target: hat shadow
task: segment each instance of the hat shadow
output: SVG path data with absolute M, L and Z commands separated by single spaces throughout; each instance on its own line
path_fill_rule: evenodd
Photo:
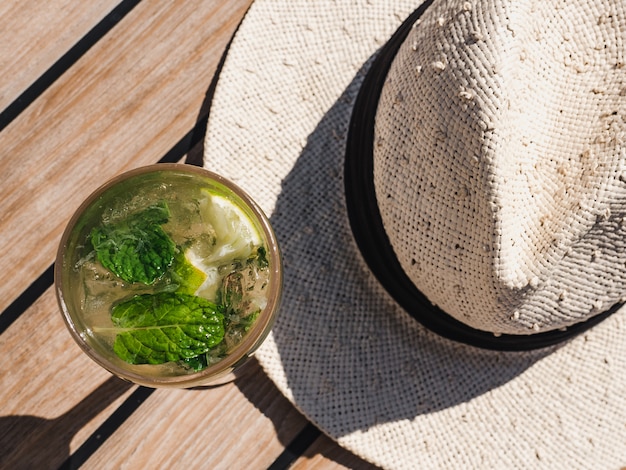
M 365 321 L 360 321 L 359 310 L 364 307 L 362 299 L 372 299 L 372 291 L 381 291 L 374 276 L 370 274 L 352 237 L 345 205 L 343 171 L 346 138 L 352 108 L 370 58 L 367 64 L 360 69 L 342 95 L 328 110 L 309 137 L 303 150 L 285 178 L 270 220 L 278 238 L 284 261 L 284 284 L 281 310 L 273 330 L 273 337 L 290 390 L 298 407 L 331 436 L 338 437 L 383 423 L 413 419 L 417 416 L 437 412 L 469 401 L 507 383 L 560 346 L 555 346 L 529 352 L 499 352 L 471 347 L 442 338 L 426 330 L 386 295 L 379 296 L 369 310 L 377 311 Z M 420 345 L 403 357 L 397 357 L 393 363 L 380 363 L 375 351 L 397 340 Z M 336 331 L 332 319 L 335 315 L 345 317 L 341 332 Z M 327 288 L 345 283 L 344 289 Z M 389 403 L 403 403 L 396 409 Z M 417 388 L 406 384 L 421 384 Z M 450 357 L 456 358 L 451 367 Z

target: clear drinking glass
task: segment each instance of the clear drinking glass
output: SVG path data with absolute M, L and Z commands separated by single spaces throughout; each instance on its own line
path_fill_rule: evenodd
M 235 184 L 216 174 L 195 166 L 180 164 L 157 164 L 128 171 L 106 183 L 87 198 L 72 217 L 62 236 L 55 265 L 55 286 L 59 305 L 65 322 L 75 341 L 91 359 L 118 377 L 149 387 L 191 387 L 217 384 L 231 379 L 269 334 L 279 307 L 282 287 L 282 266 L 277 240 L 268 220 L 257 204 Z

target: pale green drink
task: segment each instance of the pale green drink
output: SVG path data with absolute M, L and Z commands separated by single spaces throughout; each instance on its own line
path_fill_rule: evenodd
M 185 165 L 155 165 L 125 175 L 98 191 L 81 207 L 69 225 L 60 248 L 55 275 L 59 300 L 68 326 L 83 349 L 99 363 L 116 374 L 142 384 L 186 386 L 209 382 L 217 375 L 229 372 L 250 355 L 268 333 L 278 304 L 281 280 L 280 261 L 274 235 L 261 211 L 239 188 L 213 174 Z

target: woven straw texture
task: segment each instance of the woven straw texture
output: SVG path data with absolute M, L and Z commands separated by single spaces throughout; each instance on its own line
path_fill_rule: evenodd
M 205 145 L 205 166 L 234 180 L 256 200 L 269 215 L 283 250 L 285 283 L 282 310 L 272 333 L 256 356 L 281 391 L 326 434 L 365 459 L 385 468 L 616 468 L 626 465 L 626 311 L 621 310 L 584 334 L 558 346 L 526 353 L 484 351 L 445 340 L 423 329 L 393 302 L 369 272 L 353 240 L 346 213 L 342 175 L 346 134 L 354 99 L 373 55 L 419 3 L 406 0 L 371 2 L 361 1 L 256 0 L 233 41 L 218 82 L 210 114 Z M 528 156 L 563 146 L 583 153 L 591 137 L 587 128 L 569 120 L 576 112 L 575 100 L 559 87 L 573 77 L 559 79 L 547 66 L 537 68 L 550 77 L 545 84 L 540 77 L 526 77 L 521 83 L 498 68 L 483 76 L 498 103 L 519 102 L 506 114 L 497 111 L 482 87 L 468 79 L 465 90 L 457 88 L 463 77 L 452 84 L 430 81 L 430 101 L 438 104 L 430 119 L 451 105 L 462 115 L 473 106 L 479 118 L 472 121 L 453 120 L 447 134 L 450 152 L 458 145 L 477 149 L 478 160 L 509 152 L 516 163 L 490 161 L 483 172 L 461 167 L 453 175 L 444 163 L 428 162 L 428 182 L 488 189 L 482 196 L 505 211 L 492 220 L 493 207 L 468 192 L 468 207 L 478 210 L 485 229 L 467 237 L 515 252 L 511 262 L 502 253 L 497 282 L 517 290 L 530 275 L 545 276 L 544 265 L 561 246 L 549 242 L 530 257 L 525 250 L 547 233 L 573 237 L 560 219 L 545 229 L 534 220 L 547 213 L 560 217 L 558 206 L 576 218 L 575 195 L 551 201 L 561 186 L 551 181 L 565 157 L 559 154 L 557 161 L 538 159 L 548 167 L 527 174 L 542 202 L 528 202 L 517 167 L 529 164 Z M 515 16 L 506 9 L 483 10 L 473 2 L 459 2 L 449 11 L 435 2 L 422 21 L 459 19 L 458 10 L 471 15 L 475 41 L 486 36 L 496 18 L 502 48 L 510 41 L 512 49 L 499 51 L 480 45 L 475 53 L 520 57 L 511 30 L 518 34 L 549 32 L 549 27 Z M 580 184 L 586 164 L 568 161 L 579 177 L 567 180 L 582 202 L 617 208 L 602 161 L 587 178 L 601 182 L 599 188 Z M 588 1 L 585 18 L 568 17 L 575 37 L 579 20 L 594 27 L 589 36 L 604 42 L 598 22 L 624 20 L 623 14 L 606 5 Z M 395 195 L 411 195 L 420 182 L 402 180 L 418 173 L 397 173 Z M 538 233 L 507 227 L 506 237 L 492 237 L 500 219 L 516 225 L 526 219 Z M 427 46 L 425 54 L 436 54 L 442 42 L 418 32 L 411 33 Z M 611 78 L 593 85 L 580 76 L 581 86 L 601 86 L 613 93 Z M 482 130 L 471 126 L 489 122 L 482 115 L 501 120 Z M 414 253 L 402 254 L 403 241 L 395 241 L 395 249 L 406 262 Z M 492 295 L 498 284 L 478 273 Z M 583 218 L 572 223 L 578 235 L 589 222 Z M 507 325 L 500 316 L 485 321 L 502 329 Z M 620 126 L 621 108 L 605 119 Z M 582 277 L 594 266 L 589 258 L 580 267 Z M 514 2 L 522 12 L 534 10 L 529 2 Z M 555 124 L 553 111 L 562 107 L 565 115 Z M 434 224 L 449 220 L 442 214 L 432 214 Z M 444 254 L 454 241 L 431 250 Z M 572 61 L 578 64 L 577 47 L 572 43 Z M 602 125 L 596 112 L 589 127 Z M 522 248 L 507 241 L 508 236 L 517 237 Z M 440 99 L 435 90 L 439 85 L 447 92 Z M 606 151 L 606 166 L 616 164 Z M 602 69 L 608 77 L 619 67 Z M 443 64 L 451 68 L 452 51 Z M 384 178 L 377 180 L 378 191 L 386 183 Z M 597 257 L 604 256 L 609 246 L 603 246 Z M 456 157 L 471 165 L 466 155 Z M 406 132 L 396 140 L 412 138 Z M 563 135 L 562 125 L 573 130 Z M 466 180 L 479 175 L 479 183 Z M 396 223 L 386 219 L 388 230 Z M 469 234 L 463 227 L 453 232 Z M 466 43 L 466 35 L 455 40 Z
M 379 104 L 374 162 L 377 195 L 385 226 L 400 262 L 417 287 L 442 309 L 472 327 L 496 333 L 524 334 L 564 328 L 610 308 L 626 294 L 626 201 L 625 162 L 626 71 L 623 61 L 626 20 L 623 4 L 602 2 L 484 2 L 435 2 L 412 31 L 398 54 Z

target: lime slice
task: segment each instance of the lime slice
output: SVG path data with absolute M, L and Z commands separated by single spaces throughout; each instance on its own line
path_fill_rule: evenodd
M 179 286 L 178 291 L 187 294 L 195 294 L 199 288 L 205 281 L 207 277 L 205 273 L 192 264 L 186 256 L 181 253 L 177 253 L 173 261 L 171 276 L 174 282 Z
M 204 281 L 198 288 L 195 294 L 210 300 L 214 300 L 224 274 L 220 268 L 239 261 L 245 260 L 254 255 L 261 244 L 261 238 L 260 234 L 245 212 L 221 195 L 212 194 L 208 191 L 203 191 L 203 197 L 200 202 L 200 213 L 204 223 L 211 227 L 214 232 L 214 243 L 212 247 L 194 245 L 187 250 L 185 255 L 190 264 L 203 273 L 206 277 Z

